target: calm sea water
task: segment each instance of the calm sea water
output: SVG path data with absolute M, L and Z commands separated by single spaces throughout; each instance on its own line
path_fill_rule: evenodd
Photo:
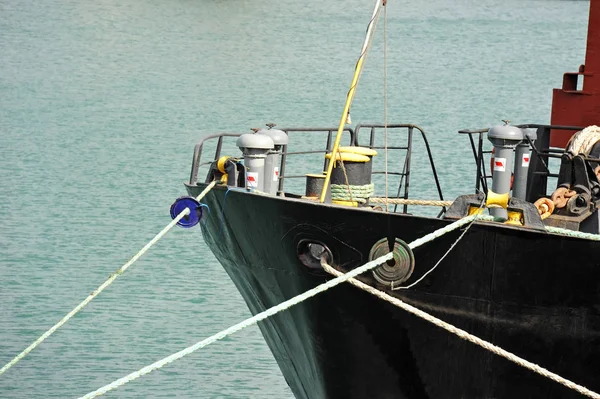
M 283 125 L 336 125 L 373 5 L 371 1 L 263 0 L 94 0 L 0 0 L 0 366 L 6 363 L 75 306 L 169 222 L 169 204 L 184 192 L 193 146 L 203 135 L 217 131 L 244 131 L 271 121 Z M 390 0 L 387 18 L 389 121 L 416 122 L 428 131 L 447 198 L 473 190 L 467 141 L 455 133 L 460 128 L 488 126 L 506 118 L 518 123 L 549 121 L 552 88 L 560 86 L 563 72 L 576 70 L 584 60 L 588 1 L 531 1 L 447 0 L 421 1 Z M 0 398 L 77 397 L 196 342 L 249 316 L 246 306 L 228 278 L 204 244 L 199 229 L 173 231 L 67 325 L 0 378 Z M 292 396 L 257 327 L 252 327 L 107 395 L 116 398 L 288 398 Z M 354 121 L 383 121 L 383 19 L 351 112 Z M 432 189 L 412 184 L 425 195 Z

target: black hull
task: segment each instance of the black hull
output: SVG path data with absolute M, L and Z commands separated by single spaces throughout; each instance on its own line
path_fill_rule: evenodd
M 444 331 L 348 284 L 343 284 L 260 323 L 261 330 L 295 396 L 304 398 L 577 398 L 579 394 Z M 479 223 L 474 225 L 438 268 L 414 288 L 394 295 L 446 321 L 595 391 L 600 390 L 600 243 L 489 223 Z M 236 285 L 254 315 L 332 278 L 322 271 L 310 269 L 300 263 L 296 254 L 297 243 L 303 239 L 314 239 L 324 242 L 332 250 L 335 264 L 345 271 L 365 263 L 371 246 L 389 234 L 409 242 L 449 223 L 445 220 L 322 205 L 297 200 L 263 196 L 217 187 L 204 198 L 211 212 L 202 225 L 204 239 Z M 455 231 L 415 250 L 415 272 L 409 281 L 414 281 L 433 266 L 461 233 Z M 188 186 L 189 195 L 197 196 L 206 185 Z M 373 284 L 370 272 L 363 279 Z

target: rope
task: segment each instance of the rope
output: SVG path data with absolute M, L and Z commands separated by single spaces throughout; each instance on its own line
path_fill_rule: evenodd
M 208 338 L 132 373 L 83 396 L 78 399 L 91 399 L 108 392 L 181 358 L 207 346 L 218 340 L 222 339 L 241 330 L 304 301 L 344 282 L 360 274 L 370 270 L 389 260 L 394 256 L 391 252 L 381 257 L 376 259 L 316 287 L 255 315 Z M 409 246 L 412 249 L 434 240 L 469 223 L 481 215 L 471 215 L 447 225 L 410 243 Z
M 349 198 L 350 201 L 354 202 L 353 194 L 352 192 L 352 188 L 350 184 L 342 157 L 341 156 L 339 161 L 345 178 L 345 186 L 341 185 L 337 185 L 331 184 L 332 199 L 345 199 Z M 347 191 L 348 195 L 347 197 L 344 193 L 340 194 L 338 193 L 342 190 Z M 334 198 L 334 191 L 339 194 L 337 198 Z M 335 185 L 335 190 L 334 188 Z
M 184 217 L 190 213 L 189 207 L 181 212 L 134 256 L 128 262 L 111 274 L 107 280 L 95 290 L 84 300 L 52 327 L 43 334 L 35 341 L 7 364 L 0 369 L 0 375 L 1 375 L 28 354 L 69 320 L 97 296 L 117 278 L 122 274 L 149 249 L 157 242 Z M 198 202 L 202 198 L 214 187 L 217 182 L 213 180 L 197 198 Z
M 600 139 L 600 127 L 595 125 L 591 125 L 580 131 L 575 134 L 568 145 L 567 152 L 569 152 L 575 156 L 581 154 L 588 156 L 593 147 Z
M 331 194 L 333 199 L 340 200 L 346 200 L 355 201 L 358 199 L 365 199 L 371 196 L 374 192 L 374 184 L 373 183 L 365 185 L 358 186 L 360 185 L 341 185 L 331 184 Z
M 392 291 L 404 289 L 408 289 L 413 287 L 422 281 L 428 275 L 434 271 L 446 257 L 463 238 L 471 227 L 475 221 L 475 219 L 470 223 L 469 223 L 465 229 L 444 254 L 436 263 L 432 268 L 425 273 L 416 281 L 407 286 L 394 287 L 394 283 L 392 280 L 391 287 Z M 482 201 L 479 207 L 479 211 L 481 211 L 485 204 L 485 200 Z M 484 214 L 480 216 L 485 216 Z
M 392 204 L 413 205 L 434 206 L 449 207 L 452 203 L 452 201 L 428 200 L 417 200 L 398 198 L 381 198 L 378 197 L 374 198 L 369 198 L 369 202 L 376 203 Z
M 568 237 L 575 238 L 584 239 L 594 241 L 600 241 L 600 234 L 595 234 L 571 230 L 557 227 L 549 226 L 544 226 L 547 232 Z M 482 214 L 478 217 L 482 221 L 496 221 L 495 218 L 489 215 Z
M 384 54 L 383 66 L 384 102 L 384 129 L 385 167 L 385 196 L 386 200 L 389 197 L 388 192 L 388 113 L 387 82 L 387 5 L 384 1 L 384 21 L 383 44 L 383 56 Z M 385 211 L 389 213 L 388 204 L 386 201 L 385 206 Z
M 333 161 L 328 163 L 325 179 L 319 200 L 322 204 L 325 201 L 326 193 L 329 186 L 332 170 L 334 165 L 334 161 L 337 157 L 338 150 L 345 122 L 349 122 L 350 108 L 353 101 L 358 82 L 362 73 L 362 67 L 367 54 L 372 42 L 379 18 L 380 10 L 382 4 L 381 0 L 377 0 L 373 12 L 371 19 L 368 25 L 365 40 L 359 57 L 356 63 L 353 77 L 351 85 L 347 95 L 346 100 L 336 135 L 331 153 L 331 160 Z
M 469 333 L 429 314 L 400 300 L 355 279 L 352 278 L 347 281 L 365 291 L 399 307 L 406 311 L 431 323 L 459 337 L 477 345 L 491 352 L 530 370 L 591 398 L 600 399 L 600 394 L 599 394 L 560 376 L 538 365 L 528 361 L 491 343 Z M 321 262 L 324 269 L 331 274 L 339 277 L 340 276 L 346 276 L 325 263 Z
M 595 241 L 600 241 L 600 235 L 596 234 L 588 233 L 577 231 L 570 230 L 551 226 L 545 226 L 546 230 L 551 233 L 557 234 L 569 237 L 585 239 Z
M 452 203 L 452 201 L 429 200 L 417 200 L 398 198 L 388 198 L 372 197 L 368 199 L 368 203 L 383 203 L 407 205 L 437 206 L 444 207 L 449 207 Z M 577 231 L 551 226 L 545 226 L 545 228 L 548 232 L 569 237 L 584 239 L 595 241 L 600 241 L 600 234 L 596 234 Z M 487 215 L 481 215 L 480 219 L 484 221 L 494 221 L 494 218 Z M 310 197 L 302 196 L 301 199 L 310 200 L 318 200 L 318 197 Z

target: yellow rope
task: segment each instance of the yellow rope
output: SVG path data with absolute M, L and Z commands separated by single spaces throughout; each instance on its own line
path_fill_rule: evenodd
M 369 22 L 365 39 L 359 58 L 356 64 L 351 86 L 348 92 L 345 104 L 336 135 L 332 151 L 332 155 L 328 167 L 319 202 L 324 203 L 331 176 L 335 160 L 337 158 L 337 154 L 345 124 L 349 114 L 350 109 L 355 93 L 356 88 L 362 71 L 362 67 L 372 40 L 376 23 L 380 14 L 381 4 L 382 6 L 381 0 L 377 0 L 370 22 Z

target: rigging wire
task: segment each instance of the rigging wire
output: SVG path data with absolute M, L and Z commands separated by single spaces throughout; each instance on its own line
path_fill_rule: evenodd
M 378 21 L 381 9 L 381 4 L 385 4 L 385 1 L 377 0 L 371 19 L 368 25 L 365 40 L 359 57 L 355 66 L 355 70 L 350 89 L 348 93 L 332 149 L 331 156 L 333 160 L 337 159 L 337 155 L 345 123 L 350 115 L 350 108 L 355 94 L 355 90 L 362 72 L 362 66 L 374 35 L 374 27 Z M 325 200 L 326 193 L 330 183 L 330 180 L 334 164 L 334 162 L 329 162 L 319 200 L 322 204 Z
M 394 287 L 392 282 L 391 290 L 394 291 L 411 288 L 421 282 L 424 278 L 435 270 L 446 257 L 462 239 L 466 234 L 475 221 L 475 218 L 471 223 L 470 222 L 461 234 L 453 243 L 440 259 L 436 263 L 432 268 L 425 273 L 416 281 L 412 283 L 407 286 Z M 480 205 L 476 214 L 480 214 L 485 206 L 485 195 Z
M 384 131 L 385 165 L 385 195 L 386 201 L 389 197 L 388 192 L 388 113 L 387 82 L 387 10 L 386 1 L 383 2 L 384 8 L 384 21 L 383 44 L 383 54 L 384 58 L 383 73 L 384 97 Z M 385 207 L 386 212 L 389 212 L 387 201 Z

